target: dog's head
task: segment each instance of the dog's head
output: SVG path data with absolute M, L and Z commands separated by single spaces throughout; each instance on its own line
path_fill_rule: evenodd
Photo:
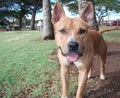
M 65 16 L 65 13 L 63 8 L 59 2 L 56 2 L 56 3 L 53 10 L 52 24 L 53 24 L 55 31 L 55 38 L 57 45 L 60 50 L 62 55 L 68 59 L 69 61 L 74 62 L 78 60 L 83 54 L 84 49 L 85 47 L 83 43 L 85 38 L 87 34 L 88 28 L 89 28 L 88 24 L 92 22 L 93 16 L 93 7 L 92 3 L 88 3 L 88 5 L 83 10 L 80 15 L 80 17 L 73 18 L 69 18 Z

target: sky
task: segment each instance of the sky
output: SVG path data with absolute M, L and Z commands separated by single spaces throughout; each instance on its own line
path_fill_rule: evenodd
M 104 20 L 115 20 L 120 19 L 120 13 L 113 13 L 109 15 L 109 18 L 108 16 L 104 17 Z M 73 16 L 71 12 L 69 11 L 67 7 L 64 6 L 64 8 L 66 16 L 71 17 L 76 17 L 80 15 Z M 39 13 L 37 13 L 36 16 L 36 20 L 44 19 L 43 18 L 43 13 L 41 12 Z M 51 0 L 51 2 L 55 2 L 57 0 Z

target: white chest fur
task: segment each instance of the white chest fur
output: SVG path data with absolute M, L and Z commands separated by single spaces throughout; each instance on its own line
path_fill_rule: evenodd
M 79 59 L 78 61 L 74 62 L 75 66 L 78 68 L 83 66 L 84 65 L 82 61 Z

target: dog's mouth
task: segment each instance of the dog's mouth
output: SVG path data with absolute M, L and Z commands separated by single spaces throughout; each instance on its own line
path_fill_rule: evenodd
M 71 62 L 74 62 L 78 60 L 79 56 L 78 54 L 74 53 L 68 53 L 70 54 L 66 54 L 66 58 Z
M 74 62 L 78 60 L 80 56 L 81 58 L 82 54 L 76 53 L 65 53 L 67 54 L 63 53 L 63 52 L 61 48 L 62 47 L 58 47 L 58 49 L 60 49 L 62 55 L 66 57 L 70 62 Z

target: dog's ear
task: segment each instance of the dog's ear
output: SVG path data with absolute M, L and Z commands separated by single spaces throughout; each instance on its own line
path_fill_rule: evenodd
M 64 15 L 65 17 L 65 13 L 63 8 L 59 1 L 58 0 L 55 4 L 53 11 L 52 20 L 51 20 L 53 24 L 54 24 L 60 20 Z
M 93 23 L 94 11 L 93 5 L 92 2 L 88 2 L 87 6 L 83 9 L 80 15 L 80 18 L 89 24 L 89 25 Z

